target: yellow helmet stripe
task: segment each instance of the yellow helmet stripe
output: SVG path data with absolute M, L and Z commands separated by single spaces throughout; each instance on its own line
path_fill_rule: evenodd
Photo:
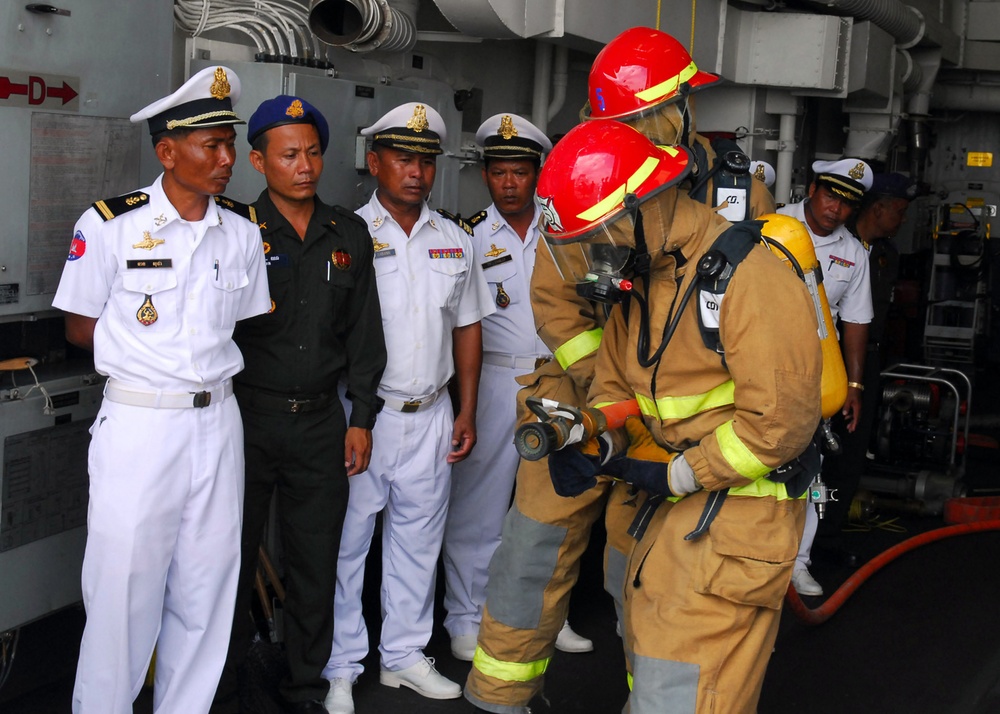
M 577 217 L 588 222 L 595 221 L 611 212 L 614 208 L 623 202 L 626 195 L 632 192 L 646 180 L 653 173 L 661 160 L 655 157 L 648 157 L 626 182 L 608 196 L 592 207 L 577 215 Z
M 682 70 L 678 75 L 654 86 L 636 93 L 635 97 L 643 101 L 654 101 L 672 93 L 683 83 L 689 81 L 699 70 L 693 61 L 689 65 Z

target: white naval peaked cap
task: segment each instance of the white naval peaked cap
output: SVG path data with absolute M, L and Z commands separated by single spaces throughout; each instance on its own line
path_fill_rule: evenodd
M 132 123 L 148 121 L 150 134 L 154 136 L 165 131 L 181 128 L 201 128 L 245 123 L 232 111 L 241 94 L 241 82 L 234 71 L 224 66 L 212 66 L 197 72 L 172 94 L 150 104 L 129 118 Z
M 755 160 L 751 162 L 749 173 L 755 178 L 764 182 L 767 187 L 770 187 L 774 184 L 776 176 L 774 168 L 767 161 Z
M 815 161 L 812 165 L 816 182 L 824 184 L 837 195 L 854 202 L 860 201 L 866 191 L 871 188 L 873 177 L 873 172 L 870 166 L 862 160 L 857 158 L 846 158 L 835 161 Z
M 402 151 L 425 154 L 442 154 L 441 142 L 446 139 L 446 129 L 444 120 L 432 106 L 421 102 L 408 102 L 391 110 L 370 126 L 361 130 L 362 135 L 372 137 L 373 143 Z
M 545 134 L 528 120 L 516 114 L 502 113 L 491 117 L 481 124 L 476 134 L 476 143 L 483 148 L 484 157 L 498 159 L 540 159 L 543 154 L 552 150 L 552 143 Z

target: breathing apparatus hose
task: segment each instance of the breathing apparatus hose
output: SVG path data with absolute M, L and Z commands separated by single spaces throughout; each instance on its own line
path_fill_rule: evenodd
M 950 537 L 1000 529 L 1000 520 L 978 521 L 943 527 L 914 536 L 886 550 L 868 562 L 849 577 L 823 604 L 816 608 L 807 608 L 791 584 L 786 594 L 786 601 L 789 608 L 800 620 L 811 625 L 818 625 L 828 620 L 865 581 L 886 565 L 904 554 L 921 546 Z

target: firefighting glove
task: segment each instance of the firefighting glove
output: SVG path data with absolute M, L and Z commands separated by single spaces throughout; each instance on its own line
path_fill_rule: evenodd
M 626 420 L 626 430 L 629 436 L 630 444 L 625 458 L 618 464 L 616 469 L 624 480 L 654 495 L 681 497 L 701 489 L 692 469 L 682 453 L 668 451 L 657 444 L 641 419 L 636 417 L 631 417 Z
M 548 457 L 549 472 L 555 492 L 561 497 L 575 497 L 596 486 L 597 476 L 612 457 L 611 440 L 609 434 L 604 434 L 597 438 L 593 438 L 579 446 L 568 446 L 550 453 Z

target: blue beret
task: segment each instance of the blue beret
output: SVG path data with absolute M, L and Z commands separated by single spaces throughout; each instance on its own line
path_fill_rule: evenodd
M 293 124 L 307 123 L 315 126 L 319 136 L 321 152 L 325 153 L 329 139 L 329 128 L 325 117 L 313 106 L 305 100 L 298 97 L 286 95 L 280 95 L 261 103 L 248 122 L 248 142 L 252 145 L 259 136 L 268 130 L 278 126 Z
M 910 200 L 916 196 L 917 190 L 917 185 L 908 177 L 900 173 L 888 173 L 886 174 L 877 174 L 873 177 L 873 181 L 871 191 L 872 195 L 885 196 Z

